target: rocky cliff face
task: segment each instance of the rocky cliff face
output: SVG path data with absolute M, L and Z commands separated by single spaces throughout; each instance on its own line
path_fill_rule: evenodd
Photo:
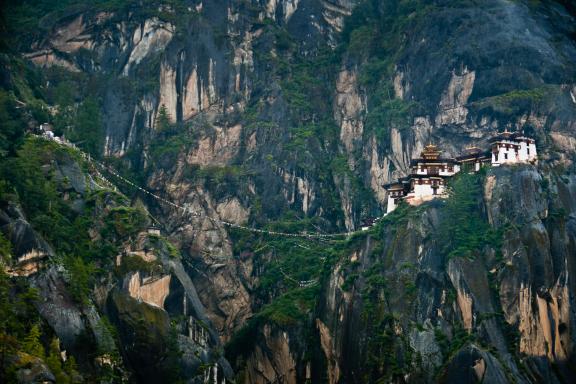
M 54 308 L 66 307 L 66 281 L 46 261 L 61 253 L 15 205 L 0 216 L 0 225 L 15 248 L 9 274 L 29 277 L 48 294 L 39 311 L 68 348 L 105 313 L 118 329 L 117 347 L 124 359 L 120 365 L 142 380 L 179 366 L 190 379 L 206 364 L 220 367 L 204 374 L 207 381 L 234 375 L 218 351 L 224 343 L 239 382 L 402 382 L 467 381 L 568 382 L 575 377 L 569 366 L 574 360 L 573 272 L 574 238 L 576 92 L 574 10 L 567 2 L 486 1 L 481 6 L 465 1 L 226 0 L 206 1 L 137 2 L 54 8 L 17 50 L 37 67 L 48 85 L 38 89 L 50 106 L 55 127 L 80 142 L 94 140 L 74 119 L 88 100 L 96 100 L 102 129 L 98 154 L 140 185 L 185 209 L 178 209 L 118 184 L 160 222 L 166 238 L 159 244 L 142 232 L 115 244 L 119 257 L 109 269 L 123 272 L 94 284 L 93 306 L 70 306 L 68 320 L 54 319 Z M 364 218 L 382 215 L 386 198 L 383 185 L 407 173 L 410 161 L 431 141 L 442 147 L 445 157 L 457 156 L 466 145 L 485 147 L 491 134 L 502 129 L 523 130 L 538 141 L 539 165 L 494 169 L 476 181 L 478 204 L 469 206 L 483 229 L 457 252 L 446 232 L 457 230 L 453 204 L 436 202 L 388 217 L 368 234 L 340 243 L 283 241 L 228 229 L 218 221 L 297 232 L 342 232 L 357 229 Z M 87 203 L 82 195 L 92 188 L 77 182 L 67 192 L 78 211 Z M 77 181 L 84 171 L 70 164 L 56 167 L 61 179 Z M 156 351 L 149 355 L 132 346 L 150 343 Z M 173 258 L 167 244 L 174 244 L 182 258 Z
M 38 226 L 40 222 L 51 223 L 50 211 L 37 215 L 24 196 L 2 195 L 2 239 L 6 238 L 12 245 L 11 260 L 2 260 L 3 269 L 14 279 L 14 295 L 19 284 L 27 284 L 38 293 L 33 305 L 47 334 L 57 338 L 62 356 L 73 356 L 82 368 L 82 377 L 58 376 L 58 380 L 136 380 L 142 382 L 155 382 L 166 377 L 170 379 L 185 378 L 191 382 L 217 381 L 217 377 L 232 378 L 232 371 L 227 361 L 219 355 L 221 341 L 200 300 L 196 288 L 182 265 L 180 253 L 165 237 L 144 230 L 149 219 L 141 206 L 129 207 L 127 198 L 108 186 L 108 181 L 73 150 L 36 138 L 30 138 L 12 164 L 20 170 L 22 178 L 46 177 L 47 190 L 55 188 L 49 204 L 54 213 L 74 220 L 74 226 L 65 220 L 52 227 Z M 16 359 L 17 376 L 28 377 L 20 382 L 32 382 L 43 375 L 45 381 L 53 382 L 54 360 L 48 360 L 49 368 L 41 368 L 43 354 L 39 354 L 39 371 L 33 374 L 27 371 L 31 357 Z M 90 261 L 85 259 L 88 247 L 95 252 Z M 31 213 L 32 225 L 28 220 L 20 203 Z M 60 233 L 66 233 L 69 238 L 54 242 Z M 40 205 L 48 196 L 36 195 Z M 41 169 L 41 175 L 34 175 L 28 166 L 35 170 Z M 12 358 L 12 348 L 2 352 Z M 17 187 L 22 192 L 35 193 L 28 189 Z M 54 244 L 53 249 L 44 237 Z
M 491 170 L 477 190 L 484 195 L 480 202 L 473 202 L 480 216 L 486 214 L 492 228 L 499 232 L 499 240 L 484 243 L 472 251 L 466 251 L 475 236 L 468 236 L 456 251 L 447 255 L 445 230 L 458 231 L 446 220 L 454 220 L 449 206 L 440 203 L 388 217 L 374 232 L 355 242 L 347 256 L 331 267 L 323 282 L 317 306 L 299 325 L 312 334 L 306 347 L 290 341 L 295 327 L 286 328 L 284 338 L 289 347 L 288 355 L 280 346 L 263 354 L 261 346 L 276 343 L 278 331 L 264 330 L 245 362 L 248 375 L 244 382 L 254 382 L 254 370 L 261 373 L 260 381 L 297 382 L 312 378 L 332 383 L 347 382 L 372 382 L 378 378 L 393 382 L 539 382 L 565 382 L 573 379 L 574 322 L 571 272 L 573 268 L 574 242 L 574 211 L 553 197 L 557 188 L 569 193 L 572 179 L 555 179 L 544 185 L 542 173 L 531 165 Z M 285 364 L 273 366 L 274 359 L 285 355 L 291 358 Z M 269 378 L 266 363 L 274 367 L 274 379 Z M 290 361 L 300 361 L 298 371 Z

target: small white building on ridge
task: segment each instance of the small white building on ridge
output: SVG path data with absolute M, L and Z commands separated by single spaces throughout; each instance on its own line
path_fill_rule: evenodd
M 472 146 L 466 148 L 463 154 L 455 158 L 444 158 L 440 157 L 441 152 L 436 145 L 430 144 L 426 146 L 421 154 L 421 158 L 413 159 L 410 164 L 411 168 L 410 174 L 396 182 L 384 185 L 388 193 L 387 213 L 392 212 L 398 205 L 400 201 L 404 200 L 414 206 L 438 197 L 445 197 L 447 180 L 460 171 L 469 172 L 478 172 L 482 166 L 490 165 L 495 166 L 526 162 L 535 162 L 537 158 L 535 140 L 525 136 L 519 132 L 513 133 L 505 131 L 490 139 L 491 150 L 483 152 L 480 148 Z
M 509 164 L 521 162 L 528 162 L 535 161 L 537 157 L 536 145 L 534 139 L 526 137 L 520 133 L 513 133 L 506 131 L 494 137 L 490 140 L 492 153 L 492 166 L 499 166 L 503 164 Z

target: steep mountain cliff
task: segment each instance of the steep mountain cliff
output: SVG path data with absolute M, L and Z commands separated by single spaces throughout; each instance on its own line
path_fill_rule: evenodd
M 2 277 L 3 301 L 11 319 L 28 318 L 19 328 L 12 319 L 2 324 L 1 335 L 14 340 L 1 356 L 6 377 L 16 380 L 64 380 L 217 382 L 232 381 L 249 383 L 472 382 L 566 383 L 574 381 L 576 216 L 576 33 L 575 8 L 569 1 L 453 0 L 218 0 L 50 1 L 28 0 L 3 5 L 0 115 L 2 120 L 1 248 L 7 277 Z M 293 233 L 344 233 L 358 230 L 366 218 L 383 216 L 387 199 L 383 185 L 407 174 L 411 162 L 430 141 L 440 146 L 446 157 L 456 156 L 468 145 L 485 147 L 495 131 L 520 130 L 537 140 L 538 164 L 499 167 L 456 177 L 451 186 L 451 197 L 415 207 L 402 206 L 367 231 L 334 238 L 285 237 L 246 231 L 232 225 Z M 150 193 L 137 189 L 73 149 L 27 135 L 47 121 L 54 130 Z M 63 349 L 77 360 L 76 368 L 55 356 Z M 19 343 L 25 336 L 36 343 Z

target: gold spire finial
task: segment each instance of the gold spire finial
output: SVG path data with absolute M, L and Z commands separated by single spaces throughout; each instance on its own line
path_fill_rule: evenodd
M 425 146 L 423 151 L 421 154 L 422 158 L 427 159 L 435 159 L 439 158 L 441 151 L 439 150 L 437 145 L 433 144 L 430 142 L 429 144 Z

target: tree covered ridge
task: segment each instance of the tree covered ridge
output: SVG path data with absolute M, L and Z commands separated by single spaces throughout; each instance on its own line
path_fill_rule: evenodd
M 94 305 L 94 289 L 99 281 L 115 271 L 115 257 L 126 242 L 130 241 L 149 224 L 148 213 L 137 205 L 132 205 L 126 197 L 113 190 L 94 188 L 90 169 L 92 165 L 83 161 L 77 152 L 52 142 L 34 137 L 27 137 L 19 144 L 11 143 L 15 149 L 14 155 L 6 154 L 0 165 L 0 209 L 6 221 L 6 212 L 22 209 L 24 216 L 36 233 L 48 242 L 54 252 L 46 259 L 38 261 L 41 275 L 55 268 L 65 283 L 65 300 L 70 300 L 70 305 L 82 308 L 88 308 Z M 53 374 L 58 382 L 77 382 L 87 380 L 94 375 L 98 377 L 116 377 L 117 372 L 108 369 L 106 365 L 95 371 L 93 366 L 86 372 L 85 357 L 81 357 L 84 370 L 80 376 L 72 355 L 65 362 L 60 355 L 60 345 L 54 331 L 38 313 L 37 304 L 40 299 L 33 280 L 22 277 L 9 277 L 4 270 L 13 270 L 18 263 L 14 254 L 14 246 L 6 236 L 10 233 L 11 223 L 3 224 L 4 233 L 0 238 L 2 256 L 0 276 L 0 307 L 2 312 L 0 330 L 2 341 L 2 377 L 9 382 L 16 380 L 16 373 L 24 367 L 47 367 L 45 372 Z M 83 346 L 88 356 L 109 355 L 117 365 L 121 360 L 115 345 L 104 351 L 96 347 L 95 340 L 86 335 Z M 138 264 L 124 273 L 128 273 L 134 269 L 145 271 L 148 266 Z M 110 324 L 104 328 L 116 332 Z M 123 271 L 118 269 L 119 276 L 123 276 Z M 95 179 L 97 183 L 104 184 L 101 180 Z

